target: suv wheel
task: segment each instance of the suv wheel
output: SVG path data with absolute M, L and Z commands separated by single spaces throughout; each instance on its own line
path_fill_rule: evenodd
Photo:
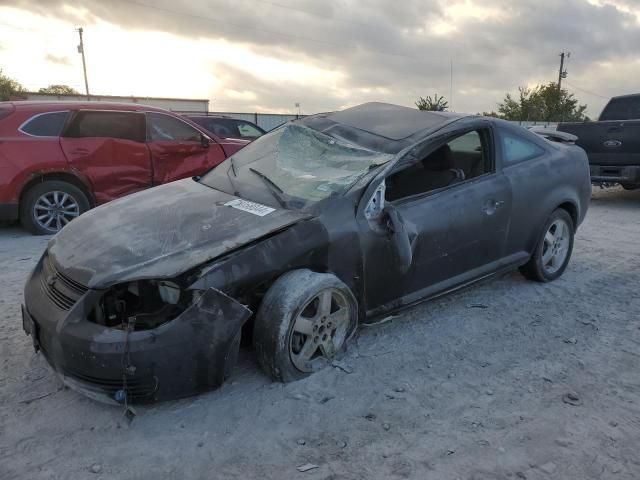
M 89 202 L 85 194 L 77 187 L 69 183 L 61 181 L 45 181 L 30 188 L 23 197 L 20 206 L 20 220 L 23 227 L 30 232 L 37 235 L 55 234 L 71 221 L 90 208 Z

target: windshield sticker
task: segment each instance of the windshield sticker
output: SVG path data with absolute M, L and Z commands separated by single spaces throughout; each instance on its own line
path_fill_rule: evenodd
M 241 199 L 236 199 L 228 202 L 223 205 L 228 206 L 247 212 L 262 217 L 271 213 L 276 209 L 261 204 Z

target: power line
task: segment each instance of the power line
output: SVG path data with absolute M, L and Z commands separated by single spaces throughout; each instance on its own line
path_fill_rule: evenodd
M 0 26 L 2 26 L 19 30 L 31 32 L 39 32 L 40 30 L 35 29 L 31 28 L 21 27 L 6 23 L 2 22 L 0 22 Z
M 566 84 L 575 89 L 587 94 L 604 99 L 609 100 L 610 98 L 611 97 L 604 96 L 579 87 L 568 82 L 565 82 Z
M 267 0 L 252 0 L 262 3 L 288 10 L 295 11 L 326 20 L 334 21 L 363 26 L 369 26 L 374 27 L 374 25 L 340 18 L 330 18 L 319 15 L 315 12 L 297 7 L 285 5 Z

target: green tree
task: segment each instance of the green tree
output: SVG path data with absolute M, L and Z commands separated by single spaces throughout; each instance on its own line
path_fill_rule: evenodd
M 81 93 L 72 87 L 63 84 L 61 85 L 57 84 L 53 84 L 46 87 L 41 88 L 37 91 L 40 93 L 53 94 L 61 95 L 70 94 L 77 95 Z
M 7 76 L 3 72 L 0 68 L 0 101 L 7 101 L 13 95 L 19 94 L 25 92 L 26 90 L 22 85 L 15 80 Z
M 543 85 L 539 85 L 533 88 L 519 87 L 517 98 L 507 93 L 502 102 L 498 104 L 498 112 L 501 118 L 508 120 L 525 121 L 579 121 L 590 120 L 585 114 L 587 105 L 579 105 L 579 100 L 565 89 L 558 90 L 556 82 Z
M 415 103 L 415 104 L 419 110 L 434 111 L 445 111 L 449 108 L 448 103 L 443 96 L 438 96 L 436 93 L 433 98 L 430 95 L 425 98 L 421 97 Z

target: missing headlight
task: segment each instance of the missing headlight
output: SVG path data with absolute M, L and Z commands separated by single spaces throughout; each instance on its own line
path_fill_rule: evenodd
M 143 280 L 115 286 L 106 292 L 88 319 L 95 323 L 118 329 L 126 329 L 130 323 L 134 326 L 134 330 L 146 330 L 153 329 L 172 320 L 182 313 L 191 304 L 193 294 L 182 290 L 177 284 L 170 281 L 158 280 Z
M 180 299 L 181 290 L 179 286 L 172 282 L 165 281 L 161 281 L 157 283 L 158 289 L 160 296 L 164 302 L 173 305 L 177 305 Z

